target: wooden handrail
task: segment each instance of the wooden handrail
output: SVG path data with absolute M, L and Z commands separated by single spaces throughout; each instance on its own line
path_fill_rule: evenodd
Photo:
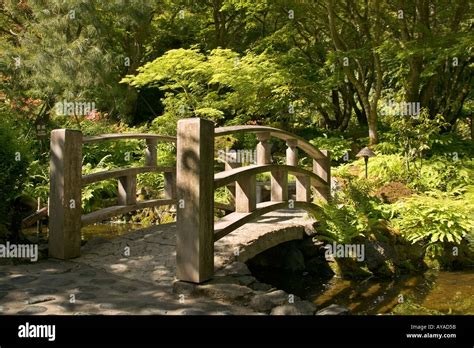
M 293 166 L 285 165 L 270 164 L 268 165 L 250 165 L 245 167 L 241 167 L 217 173 L 214 177 L 214 188 L 222 187 L 236 181 L 249 176 L 271 171 L 281 169 L 293 174 L 305 175 L 311 178 L 313 182 L 313 186 L 318 187 L 322 187 L 328 184 L 320 177 L 316 174 L 306 169 Z
M 93 136 L 89 136 L 83 137 L 82 143 L 92 143 L 102 141 L 112 140 L 135 139 L 154 139 L 166 142 L 171 142 L 176 143 L 176 137 L 170 136 L 153 134 L 143 133 L 127 133 L 123 134 L 105 134 Z
M 218 137 L 236 133 L 241 133 L 248 132 L 253 133 L 266 132 L 270 132 L 271 136 L 281 139 L 285 141 L 292 140 L 296 140 L 297 144 L 295 145 L 302 150 L 314 159 L 321 159 L 326 157 L 320 150 L 316 148 L 303 138 L 283 130 L 271 127 L 263 126 L 256 126 L 248 125 L 246 126 L 232 126 L 216 128 L 215 131 L 215 136 Z
M 103 171 L 85 175 L 82 175 L 82 186 L 88 185 L 92 183 L 101 181 L 113 178 L 135 175 L 148 172 L 174 172 L 175 168 L 171 167 L 145 166 L 143 167 L 120 168 Z

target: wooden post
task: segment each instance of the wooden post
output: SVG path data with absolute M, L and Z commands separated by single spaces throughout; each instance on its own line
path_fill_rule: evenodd
M 214 197 L 214 124 L 210 121 L 197 118 L 178 120 L 177 139 L 177 239 L 176 245 L 177 269 L 177 278 L 183 281 L 198 283 L 204 282 L 212 277 L 214 272 L 214 223 L 213 219 Z
M 174 172 L 165 172 L 164 175 L 164 189 L 165 195 L 164 195 L 166 199 L 175 199 L 176 197 L 176 173 Z
M 64 260 L 80 256 L 81 238 L 81 210 L 82 144 L 82 134 L 79 130 L 61 129 L 56 129 L 51 132 L 50 185 L 49 210 L 49 256 Z
M 157 166 L 157 139 L 153 138 L 149 139 L 146 139 L 147 149 L 146 147 L 145 154 L 145 166 Z
M 225 166 L 224 170 L 227 171 L 236 168 L 240 167 L 241 164 L 236 161 L 236 156 L 231 156 L 231 155 L 226 148 L 225 159 Z M 234 182 L 234 183 L 230 185 L 226 185 L 227 190 L 230 192 L 230 203 L 234 205 L 235 207 L 236 197 L 236 182 Z
M 271 171 L 271 201 L 288 201 L 288 172 L 282 168 Z
M 260 133 L 256 133 L 257 138 L 259 142 L 257 145 L 257 165 L 260 165 L 271 164 L 271 149 L 270 144 L 268 141 L 270 138 L 270 132 L 258 132 Z
M 296 175 L 296 201 L 310 202 L 310 196 L 311 192 L 310 187 L 310 181 L 308 177 L 303 175 Z M 286 151 L 286 155 L 287 165 L 294 166 L 298 166 L 298 158 L 297 139 L 291 139 L 286 142 L 288 147 Z
M 137 190 L 136 188 L 137 184 L 137 180 L 136 175 L 129 176 L 119 177 L 118 184 L 118 205 L 131 205 L 136 203 L 136 198 Z
M 320 150 L 326 156 L 319 159 L 313 159 L 313 172 L 322 178 L 327 184 L 323 187 L 315 187 L 316 190 L 319 197 L 326 201 L 330 200 L 331 173 L 330 160 L 330 152 L 326 150 Z
M 241 213 L 248 213 L 254 211 L 256 208 L 256 179 L 255 175 L 251 175 L 236 181 L 235 186 L 235 211 Z

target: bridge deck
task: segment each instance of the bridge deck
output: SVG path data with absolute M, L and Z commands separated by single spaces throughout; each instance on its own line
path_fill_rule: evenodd
M 185 303 L 178 302 L 178 295 L 173 292 L 173 286 L 176 266 L 175 262 L 176 228 L 175 224 L 166 224 L 128 233 L 112 240 L 95 239 L 89 242 L 83 247 L 82 256 L 72 261 L 45 260 L 30 264 L 0 266 L 0 314 L 13 314 L 21 312 L 27 314 L 71 314 L 75 313 L 102 314 L 128 313 L 133 314 L 220 314 L 224 313 L 239 314 L 250 314 L 254 313 L 251 309 L 204 297 L 186 299 Z M 284 211 L 280 210 L 269 213 L 243 226 L 215 243 L 215 265 L 218 276 L 220 269 L 236 260 L 245 261 L 261 251 L 285 241 L 302 237 L 304 232 L 311 233 L 312 220 L 307 219 L 305 211 Z M 70 303 L 70 294 L 76 294 L 76 304 Z M 131 256 L 124 256 L 127 246 Z

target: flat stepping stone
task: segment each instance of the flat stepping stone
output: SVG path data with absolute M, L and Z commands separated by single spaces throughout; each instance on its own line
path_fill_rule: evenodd
M 48 280 L 48 285 L 55 286 L 65 286 L 70 285 L 74 283 L 74 280 L 66 278 L 56 278 Z
M 26 307 L 26 308 L 16 313 L 22 315 L 26 315 L 37 314 L 42 313 L 47 311 L 47 308 L 42 306 L 29 306 L 31 307 Z
M 16 289 L 15 287 L 9 284 L 0 284 L 0 291 L 8 291 Z
M 116 283 L 116 280 L 114 279 L 109 279 L 105 278 L 107 279 L 93 279 L 89 282 L 96 284 L 103 285 L 108 285 Z
M 92 277 L 96 276 L 96 272 L 91 270 L 90 271 L 86 271 L 79 273 L 79 276 L 82 277 Z
M 94 294 L 90 293 L 78 293 L 76 294 L 75 295 L 75 299 L 77 300 L 86 301 L 84 300 L 89 300 L 97 298 L 98 297 Z
M 122 293 L 128 293 L 128 292 L 137 290 L 137 288 L 133 286 L 129 285 L 120 284 L 116 284 L 116 285 L 111 286 L 112 289 Z
M 26 276 L 18 276 L 10 279 L 10 281 L 14 283 L 15 284 L 26 284 L 34 281 L 38 279 L 38 277 L 29 275 L 24 275 Z
M 76 288 L 81 292 L 91 292 L 98 291 L 102 288 L 96 286 L 88 285 L 82 285 Z
M 40 296 L 35 296 L 27 300 L 27 304 L 34 304 L 46 302 L 55 300 L 56 298 L 52 296 L 44 295 L 38 295 Z
M 40 287 L 36 288 L 27 288 L 23 291 L 30 295 L 44 295 L 55 294 L 59 292 L 59 290 L 54 288 Z

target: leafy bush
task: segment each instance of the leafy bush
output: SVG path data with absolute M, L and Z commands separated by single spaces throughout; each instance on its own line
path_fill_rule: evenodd
M 351 140 L 345 139 L 341 136 L 342 137 L 317 137 L 310 141 L 310 143 L 319 149 L 328 150 L 331 152 L 331 158 L 334 160 L 341 160 L 346 153 L 351 150 Z
M 330 241 L 334 241 L 338 243 L 350 243 L 357 237 L 364 237 L 378 221 L 384 217 L 383 205 L 378 198 L 368 195 L 372 189 L 369 183 L 362 180 L 352 180 L 334 197 L 332 201 L 320 205 L 321 209 L 314 216 L 321 224 L 319 228 L 323 236 L 320 238 Z
M 17 195 L 21 193 L 23 183 L 25 179 L 28 165 L 27 155 L 28 153 L 27 148 L 20 142 L 20 138 L 11 124 L 4 118 L 0 124 L 0 174 L 0 224 L 7 223 L 7 217 L 14 199 Z
M 427 195 L 418 195 L 396 203 L 392 208 L 394 218 L 391 220 L 392 226 L 398 229 L 409 240 L 413 243 L 422 242 L 427 249 L 427 252 L 432 255 L 439 255 L 443 250 L 445 241 L 458 245 L 469 235 L 474 233 L 474 223 L 472 217 L 472 213 L 474 210 L 474 204 L 472 198 L 474 194 L 474 186 L 470 186 L 465 189 L 463 194 L 455 196 L 451 194 L 439 192 L 432 192 Z

